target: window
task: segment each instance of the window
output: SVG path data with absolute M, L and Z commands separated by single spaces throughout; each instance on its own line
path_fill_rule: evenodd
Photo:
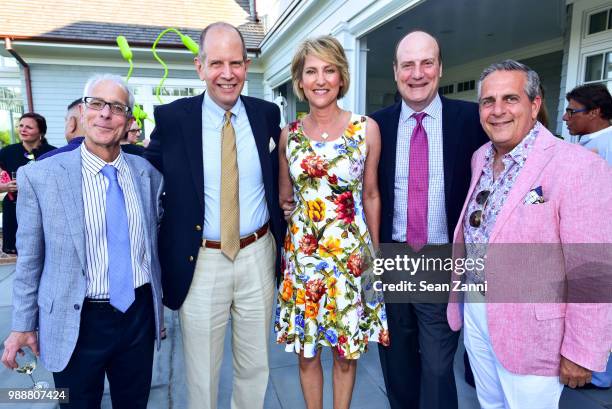
M 597 54 L 586 57 L 585 71 L 584 82 L 599 82 L 612 80 L 612 52 L 603 53 Z
M 16 86 L 0 86 L 0 148 L 17 141 L 17 135 L 16 128 L 19 118 L 24 112 L 23 104 L 20 87 Z
M 194 96 L 199 94 L 202 90 L 191 87 L 163 87 L 160 91 L 160 95 L 165 96 Z M 155 95 L 155 87 L 152 88 L 153 95 Z
M 130 81 L 129 85 L 135 96 L 135 103 L 147 114 L 148 118 L 143 121 L 141 137 L 143 139 L 149 138 L 154 127 L 153 117 L 154 107 L 160 104 L 156 96 L 156 88 L 159 83 L 159 79 L 155 78 L 137 77 L 133 77 Z M 164 104 L 168 103 L 181 98 L 191 96 L 195 96 L 202 93 L 205 84 L 198 79 L 181 79 L 169 78 L 165 82 L 160 91 L 160 96 Z
M 15 59 L 14 58 L 4 57 L 0 56 L 0 68 L 15 68 L 17 67 L 17 63 Z
M 475 80 L 468 80 L 470 81 L 465 81 L 457 84 L 457 92 L 461 92 L 473 90 L 475 89 Z
M 591 14 L 588 19 L 588 27 L 587 34 L 589 35 L 601 32 L 612 29 L 612 9 L 608 9 Z
M 454 91 L 454 84 L 450 84 L 440 87 L 439 88 L 439 93 L 442 95 L 452 94 Z

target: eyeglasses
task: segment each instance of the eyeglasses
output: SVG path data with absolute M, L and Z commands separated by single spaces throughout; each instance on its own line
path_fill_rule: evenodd
M 476 228 L 480 227 L 482 220 L 482 216 L 491 193 L 491 190 L 483 190 L 477 194 L 476 199 L 476 204 L 483 206 L 482 209 L 476 210 L 472 212 L 469 218 L 469 222 L 470 226 Z
M 140 133 L 141 131 L 141 129 L 132 129 L 127 132 L 129 133 Z
M 101 111 L 108 105 L 112 114 L 117 115 L 123 115 L 127 116 L 131 111 L 129 107 L 123 104 L 119 103 L 111 103 L 99 98 L 93 97 L 84 97 L 83 102 L 85 103 L 86 107 L 97 111 Z
M 588 108 L 578 109 L 566 108 L 565 111 L 568 117 L 571 118 L 574 114 L 578 113 L 590 111 L 589 110 Z

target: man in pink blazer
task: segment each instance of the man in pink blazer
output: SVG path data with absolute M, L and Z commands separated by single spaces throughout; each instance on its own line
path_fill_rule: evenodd
M 472 160 L 472 178 L 467 198 L 454 234 L 454 259 L 485 259 L 483 271 L 472 269 L 461 275 L 455 273 L 452 279 L 485 291 L 451 292 L 447 313 L 450 327 L 457 332 L 464 326 L 464 340 L 474 372 L 479 401 L 482 408 L 519 408 L 548 409 L 557 407 L 564 384 L 575 387 L 590 381 L 592 371 L 604 371 L 612 341 L 612 304 L 604 304 L 605 299 L 581 299 L 581 303 L 567 303 L 559 296 L 566 291 L 550 291 L 555 283 L 566 290 L 576 283 L 590 283 L 582 277 L 593 272 L 591 268 L 585 268 L 579 259 L 594 247 L 608 255 L 593 261 L 610 261 L 608 248 L 612 242 L 612 170 L 601 158 L 581 147 L 557 139 L 536 120 L 541 103 L 538 75 L 517 61 L 508 60 L 483 70 L 479 84 L 479 105 L 481 123 L 491 141 L 474 153 Z M 608 265 L 597 278 L 609 284 L 611 272 Z

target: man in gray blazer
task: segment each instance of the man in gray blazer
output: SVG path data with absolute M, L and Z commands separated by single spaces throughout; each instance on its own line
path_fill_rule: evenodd
M 6 341 L 2 361 L 8 368 L 16 368 L 15 356 L 22 347 L 29 347 L 38 354 L 43 365 L 54 374 L 55 387 L 69 388 L 70 402 L 66 407 L 75 408 L 99 407 L 103 391 L 105 373 L 108 377 L 113 408 L 146 408 L 151 383 L 154 341 L 159 349 L 160 331 L 163 323 L 159 261 L 157 253 L 157 232 L 161 211 L 159 203 L 163 178 L 146 160 L 121 152 L 119 142 L 132 121 L 133 96 L 121 78 L 113 75 L 97 75 L 87 82 L 80 111 L 86 139 L 80 148 L 21 168 L 17 178 L 19 189 L 17 216 L 19 223 L 17 242 L 19 253 L 15 272 L 12 331 Z

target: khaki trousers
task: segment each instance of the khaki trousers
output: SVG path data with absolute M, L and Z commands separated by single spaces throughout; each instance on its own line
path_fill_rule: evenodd
M 229 261 L 218 249 L 200 248 L 193 279 L 189 292 L 179 312 L 183 340 L 189 409 L 216 409 L 220 367 L 222 362 L 226 326 L 231 315 L 233 366 L 233 389 L 231 403 L 231 409 L 252 409 L 263 408 L 269 373 L 268 360 L 268 347 L 274 291 L 275 247 L 273 236 L 268 232 L 264 237 L 240 250 L 234 262 Z

